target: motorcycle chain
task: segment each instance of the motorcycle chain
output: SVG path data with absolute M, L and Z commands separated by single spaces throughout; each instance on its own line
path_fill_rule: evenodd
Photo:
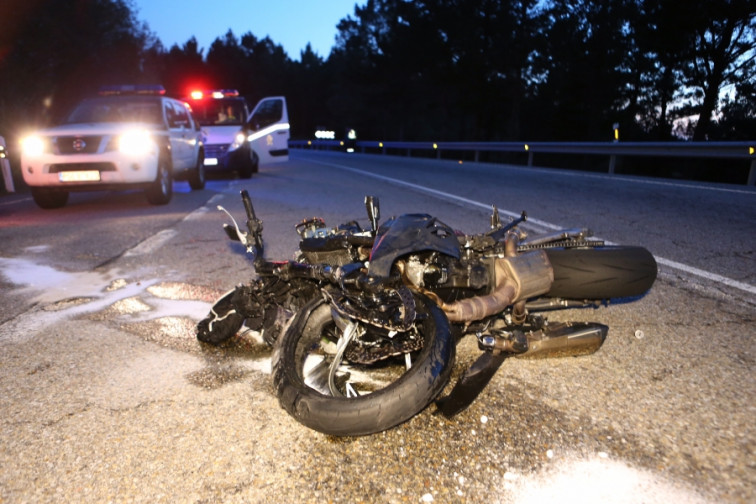
M 517 250 L 519 252 L 542 249 L 553 248 L 586 248 L 603 247 L 606 243 L 602 240 L 560 240 L 560 241 L 538 244 L 528 245 L 530 244 L 522 244 L 518 245 Z

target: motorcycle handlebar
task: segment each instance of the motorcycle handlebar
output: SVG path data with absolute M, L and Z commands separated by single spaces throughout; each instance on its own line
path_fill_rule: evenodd
M 252 203 L 248 192 L 246 189 L 241 191 L 241 196 L 247 217 L 247 227 L 251 236 L 253 237 L 255 245 L 257 257 L 262 257 L 263 253 L 263 245 L 261 236 L 263 228 L 262 222 L 256 217 Z

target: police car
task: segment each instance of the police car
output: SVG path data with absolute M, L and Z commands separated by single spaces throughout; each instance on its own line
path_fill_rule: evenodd
M 195 115 L 207 135 L 204 164 L 207 172 L 237 172 L 241 178 L 249 178 L 258 171 L 260 165 L 284 161 L 288 160 L 288 148 L 289 132 L 288 113 L 285 98 L 281 96 L 263 98 L 250 113 L 244 99 L 236 89 L 220 89 L 216 90 L 193 90 L 187 100 L 191 105 Z
M 99 95 L 80 102 L 60 125 L 37 132 L 22 139 L 21 169 L 24 180 L 30 187 L 33 198 L 40 207 L 48 209 L 62 207 L 67 203 L 69 192 L 134 188 L 144 188 L 148 202 L 157 205 L 167 204 L 171 200 L 173 192 L 173 180 L 186 180 L 194 191 L 205 186 L 203 134 L 187 103 L 166 97 L 162 86 L 116 86 L 101 89 Z

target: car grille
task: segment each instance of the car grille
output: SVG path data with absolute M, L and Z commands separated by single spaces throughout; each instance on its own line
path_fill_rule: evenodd
M 77 171 L 96 170 L 101 172 L 108 171 L 116 171 L 116 168 L 114 164 L 105 162 L 99 163 L 77 163 L 55 164 L 50 165 L 49 169 L 49 173 L 57 173 L 69 171 Z
M 215 144 L 211 145 L 205 145 L 205 158 L 214 158 L 219 159 L 223 157 L 226 153 L 228 149 L 228 145 L 224 144 Z
M 90 154 L 97 153 L 101 142 L 101 136 L 62 136 L 56 138 L 56 143 L 58 154 Z

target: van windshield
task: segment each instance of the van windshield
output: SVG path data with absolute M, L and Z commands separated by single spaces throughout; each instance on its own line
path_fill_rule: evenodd
M 213 100 L 190 101 L 191 106 L 194 117 L 202 126 L 223 125 L 242 125 L 245 119 L 244 114 L 244 103 L 238 99 L 211 99 Z

